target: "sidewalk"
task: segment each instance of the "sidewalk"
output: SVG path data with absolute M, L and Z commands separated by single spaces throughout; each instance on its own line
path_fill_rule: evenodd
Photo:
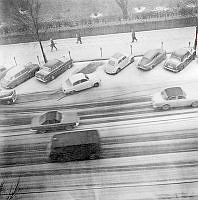
M 131 50 L 131 33 L 118 33 L 120 34 L 98 35 L 99 36 L 82 37 L 83 44 L 76 44 L 76 39 L 74 38 L 63 39 L 55 40 L 58 51 L 50 51 L 49 41 L 42 41 L 45 53 L 48 59 L 57 58 L 64 56 L 69 56 L 69 50 L 74 61 L 87 60 L 97 59 L 102 58 L 109 58 L 113 54 L 118 51 L 126 54 L 130 54 Z M 162 41 L 164 47 L 167 51 L 171 51 L 175 49 L 180 47 L 187 46 L 190 41 L 192 46 L 194 43 L 195 31 L 195 27 L 188 27 L 184 28 L 179 28 L 137 32 L 136 35 L 139 41 L 132 43 L 132 51 L 135 55 L 142 54 L 146 51 L 153 48 L 160 48 Z M 28 62 L 38 63 L 37 56 L 39 56 L 41 62 L 42 61 L 42 57 L 40 48 L 38 42 L 33 42 L 29 43 L 24 43 L 8 45 L 0 45 L 0 65 L 3 65 L 8 68 L 15 64 L 14 57 L 15 57 L 17 64 L 24 64 Z

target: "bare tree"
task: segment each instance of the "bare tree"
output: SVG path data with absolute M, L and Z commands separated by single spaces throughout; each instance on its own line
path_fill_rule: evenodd
M 2 200 L 6 199 L 4 200 L 14 200 L 19 190 L 20 177 L 19 177 L 16 182 L 17 183 L 14 183 L 10 185 L 6 184 L 7 183 L 3 180 L 0 184 L 0 199 Z
M 115 0 L 119 7 L 121 8 L 123 16 L 124 19 L 128 19 L 128 0 Z
M 45 63 L 47 62 L 47 58 L 44 52 L 44 50 L 42 44 L 39 30 L 41 29 L 40 17 L 39 14 L 41 6 L 41 2 L 40 4 L 39 0 L 8 0 L 12 11 L 12 16 L 13 22 L 22 27 L 27 31 L 29 31 L 33 36 L 36 41 L 38 41 L 40 46 L 43 57 Z

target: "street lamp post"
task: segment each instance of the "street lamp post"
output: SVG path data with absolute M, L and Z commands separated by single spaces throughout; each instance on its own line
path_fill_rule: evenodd
M 198 27 L 197 25 L 196 28 L 195 40 L 194 44 L 195 54 L 196 55 L 197 41 Z

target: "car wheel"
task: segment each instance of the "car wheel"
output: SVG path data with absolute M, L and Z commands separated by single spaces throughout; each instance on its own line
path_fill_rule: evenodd
M 75 91 L 73 90 L 69 92 L 70 95 L 74 94 Z
M 198 107 L 198 101 L 196 101 L 192 103 L 192 107 L 194 108 Z
M 91 154 L 89 157 L 90 160 L 93 160 L 97 158 L 96 154 Z
M 169 110 L 170 109 L 170 105 L 166 104 L 162 106 L 162 109 L 165 110 Z
M 95 84 L 94 82 L 94 87 L 99 87 L 99 83 L 97 81 Z
M 121 68 L 118 68 L 116 72 L 117 73 L 119 73 L 121 70 Z
M 13 102 L 10 100 L 8 100 L 7 103 L 9 105 Z

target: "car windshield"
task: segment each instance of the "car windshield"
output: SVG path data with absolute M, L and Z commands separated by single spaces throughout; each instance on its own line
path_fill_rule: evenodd
M 164 90 L 163 92 L 162 90 L 161 94 L 162 98 L 166 100 L 167 100 L 167 96 Z
M 141 60 L 141 63 L 147 63 L 151 60 L 149 58 L 145 57 L 144 56 Z
M 181 61 L 181 57 L 176 54 L 172 53 L 171 56 L 171 58 L 174 58 L 180 61 Z
M 109 60 L 108 63 L 109 65 L 114 66 L 115 65 L 115 61 L 111 60 Z

